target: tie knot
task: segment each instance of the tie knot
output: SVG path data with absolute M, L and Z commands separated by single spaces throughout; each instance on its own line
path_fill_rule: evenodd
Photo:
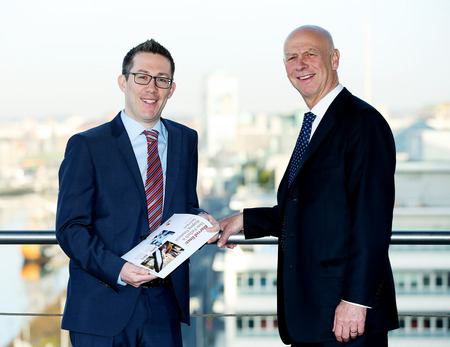
M 146 137 L 148 143 L 149 142 L 153 142 L 158 140 L 158 134 L 159 134 L 157 130 L 152 129 L 150 130 L 144 130 L 143 132 Z
M 316 115 L 311 112 L 308 112 L 304 114 L 304 122 L 311 124 L 313 123 L 316 117 Z

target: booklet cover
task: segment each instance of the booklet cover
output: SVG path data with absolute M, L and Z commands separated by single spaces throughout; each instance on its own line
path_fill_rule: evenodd
M 122 258 L 138 266 L 148 269 L 150 273 L 164 279 L 168 275 L 217 233 L 206 232 L 206 229 L 213 226 L 210 222 L 204 218 L 197 215 L 187 214 L 173 214 L 170 218 L 138 245 L 122 256 Z

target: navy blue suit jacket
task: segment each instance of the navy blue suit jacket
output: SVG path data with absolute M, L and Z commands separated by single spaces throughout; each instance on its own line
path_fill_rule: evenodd
M 320 123 L 305 152 L 292 185 L 288 187 L 288 169 L 281 181 L 277 196 L 278 204 L 272 208 L 244 209 L 244 228 L 247 239 L 268 235 L 279 236 L 284 228 L 284 252 L 279 246 L 278 281 L 278 310 L 280 334 L 284 342 L 322 342 L 335 339 L 332 330 L 335 310 L 341 299 L 371 307 L 368 311 L 366 322 L 366 332 L 384 332 L 398 327 L 398 322 L 393 279 L 388 254 L 391 233 L 394 195 L 395 148 L 392 132 L 383 117 L 372 107 L 344 89 L 331 104 Z
M 148 236 L 148 226 L 146 200 L 144 186 L 130 140 L 118 113 L 112 121 L 74 136 L 69 139 L 59 174 L 59 189 L 56 223 L 56 236 L 61 247 L 70 258 L 67 300 L 62 322 L 62 329 L 105 336 L 114 336 L 123 329 L 131 317 L 141 289 L 117 284 L 118 276 L 125 262 L 121 256 L 141 241 L 141 236 Z M 174 213 L 200 213 L 196 191 L 197 177 L 197 132 L 175 122 L 163 119 L 168 132 L 166 183 L 163 213 L 163 222 Z M 172 281 L 180 309 L 181 320 L 189 324 L 189 263 L 185 262 L 171 274 Z

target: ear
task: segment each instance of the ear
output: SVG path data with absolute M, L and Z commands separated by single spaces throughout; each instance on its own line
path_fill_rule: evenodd
M 168 98 L 172 98 L 171 97 L 173 94 L 176 88 L 176 83 L 174 82 L 173 81 L 171 87 Z
M 334 49 L 332 56 L 332 68 L 335 72 L 338 69 L 339 65 L 340 53 L 338 49 Z
M 118 77 L 118 82 L 119 88 L 123 91 L 121 92 L 125 92 L 126 86 L 127 81 L 125 75 L 124 76 L 123 74 Z

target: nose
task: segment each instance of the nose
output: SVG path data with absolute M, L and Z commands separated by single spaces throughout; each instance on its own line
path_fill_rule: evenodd
M 157 79 L 153 78 L 152 79 L 148 85 L 147 84 L 146 88 L 149 92 L 154 93 L 158 91 L 158 89 L 156 85 L 156 80 Z
M 304 57 L 299 57 L 296 63 L 295 68 L 297 70 L 302 70 L 306 68 L 307 68 L 308 65 L 307 64 L 303 58 Z

